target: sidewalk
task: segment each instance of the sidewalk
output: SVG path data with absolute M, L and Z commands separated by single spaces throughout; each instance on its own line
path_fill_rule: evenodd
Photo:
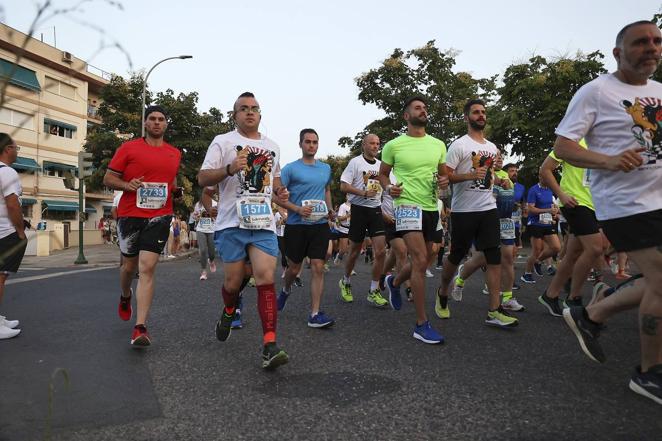
M 45 257 L 29 256 L 25 256 L 20 267 L 58 268 L 67 267 L 84 267 L 119 265 L 120 259 L 120 254 L 119 249 L 116 245 L 108 244 L 104 245 L 92 245 L 84 247 L 84 255 L 88 263 L 76 265 L 75 262 L 78 256 L 78 247 L 71 247 L 67 249 L 55 251 L 49 256 Z M 196 248 L 180 253 L 174 258 L 169 259 L 161 257 L 160 261 L 182 259 L 198 253 L 198 249 Z

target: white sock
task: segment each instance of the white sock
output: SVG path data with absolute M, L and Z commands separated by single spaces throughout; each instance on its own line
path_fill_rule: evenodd
M 346 284 L 351 284 L 350 277 L 349 277 L 345 275 L 343 277 L 343 282 Z
M 371 291 L 375 290 L 379 288 L 379 283 L 380 282 L 372 280 L 370 286 L 370 291 Z

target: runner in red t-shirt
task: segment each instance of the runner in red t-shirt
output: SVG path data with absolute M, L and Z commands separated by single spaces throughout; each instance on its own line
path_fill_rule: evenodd
M 168 240 L 169 228 L 173 213 L 173 192 L 176 188 L 176 178 L 180 163 L 181 151 L 163 141 L 163 136 L 167 127 L 166 112 L 159 106 L 151 106 L 146 109 L 144 122 L 147 136 L 127 142 L 118 148 L 109 165 L 104 178 L 104 185 L 112 189 L 123 191 L 117 211 L 118 218 L 117 227 L 121 253 L 124 257 L 120 272 L 121 297 L 119 307 L 119 315 L 122 320 L 129 321 L 132 315 L 131 300 L 132 292 L 131 283 L 140 259 L 140 276 L 137 288 L 137 317 L 131 340 L 132 345 L 138 347 L 150 346 L 151 342 L 145 324 L 152 301 L 154 289 L 153 280 L 156 266 L 159 256 Z

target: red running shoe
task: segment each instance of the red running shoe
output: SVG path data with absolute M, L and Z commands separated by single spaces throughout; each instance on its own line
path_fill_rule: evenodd
M 133 330 L 132 336 L 130 342 L 132 346 L 137 347 L 146 347 L 151 345 L 151 341 L 149 335 L 145 326 L 143 325 L 136 325 Z
M 130 288 L 130 297 L 125 297 L 121 295 L 118 310 L 119 317 L 124 321 L 129 321 L 132 316 L 132 311 L 131 300 L 133 292 Z

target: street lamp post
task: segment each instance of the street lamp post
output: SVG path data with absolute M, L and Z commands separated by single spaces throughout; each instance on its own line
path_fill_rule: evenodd
M 141 124 L 142 128 L 141 133 L 141 137 L 145 137 L 145 129 L 144 124 L 145 110 L 146 88 L 148 78 L 152 71 L 160 64 L 166 61 L 174 59 L 188 59 L 193 58 L 192 55 L 182 55 L 178 56 L 170 57 L 161 60 L 151 67 L 144 79 L 143 90 L 142 89 Z

